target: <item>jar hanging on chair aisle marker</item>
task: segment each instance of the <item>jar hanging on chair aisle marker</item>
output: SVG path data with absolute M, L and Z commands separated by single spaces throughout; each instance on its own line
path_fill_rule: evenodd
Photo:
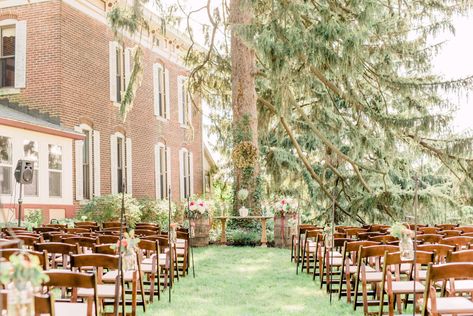
M 8 302 L 8 311 L 7 315 L 20 316 L 35 316 L 34 293 L 34 289 L 31 282 L 13 282 L 8 285 L 7 304 Z
M 390 231 L 391 235 L 399 239 L 400 256 L 402 261 L 410 261 L 414 260 L 414 244 L 412 238 L 414 236 L 414 232 L 406 227 L 403 223 L 396 223 L 391 226 Z
M 333 235 L 332 228 L 328 226 L 324 229 L 324 241 L 325 247 L 331 249 L 333 246 Z

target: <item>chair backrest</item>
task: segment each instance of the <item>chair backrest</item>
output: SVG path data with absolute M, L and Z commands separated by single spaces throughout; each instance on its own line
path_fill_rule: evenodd
M 18 239 L 23 241 L 23 245 L 27 247 L 33 248 L 34 244 L 44 242 L 42 236 L 34 237 L 35 236 L 21 235 L 17 235 L 14 237 L 10 237 L 13 238 Z
M 22 240 L 18 239 L 0 239 L 0 249 L 13 248 L 20 248 L 23 242 Z
M 49 294 L 36 294 L 34 297 L 35 315 L 42 315 L 42 316 L 46 315 L 55 316 L 54 300 L 53 296 Z M 2 311 L 6 311 L 8 307 L 8 296 L 9 294 L 7 290 L 0 290 L 0 315 L 5 315 Z
M 389 225 L 379 224 L 374 224 L 370 226 L 369 231 L 372 232 L 382 232 L 382 233 L 386 232 L 389 228 L 390 227 Z
M 180 239 L 189 240 L 189 233 L 187 232 L 181 231 L 177 231 L 176 234 L 177 239 Z
M 61 234 L 54 234 L 50 235 L 50 241 L 53 242 L 62 242 L 63 237 L 64 238 L 73 237 L 79 237 L 79 235 L 75 234 L 59 233 Z
M 119 228 L 120 226 L 120 222 L 104 222 L 102 225 L 104 229 L 111 228 Z
M 448 263 L 453 262 L 473 262 L 473 250 L 462 250 L 460 251 L 452 252 L 451 250 L 447 256 L 447 261 Z
M 462 247 L 466 246 L 468 247 L 472 242 L 473 244 L 473 237 L 461 236 L 457 236 L 455 237 L 450 237 L 442 239 L 439 243 L 442 244 L 452 245 L 456 247 L 458 249 L 456 250 L 461 250 Z
M 360 248 L 360 246 L 365 247 L 378 245 L 380 244 L 379 242 L 364 240 L 360 241 L 351 241 L 346 243 L 345 246 L 345 251 L 350 252 L 358 252 Z
M 98 226 L 97 222 L 93 221 L 79 221 L 81 222 L 76 222 L 74 223 L 75 227 L 88 226 Z
M 117 244 L 115 243 L 106 243 L 104 244 L 94 245 L 93 249 L 92 247 L 94 253 L 104 254 L 113 255 L 117 254 L 117 251 L 111 247 Z
M 0 257 L 2 257 L 8 260 L 9 260 L 10 256 L 12 255 L 20 252 L 25 253 L 38 258 L 41 266 L 42 266 L 43 270 L 47 270 L 49 265 L 49 263 L 48 254 L 46 250 L 40 252 L 40 251 L 29 250 L 25 249 L 11 248 L 5 248 L 7 249 L 2 249 L 0 252 Z
M 421 251 L 434 252 L 435 254 L 435 263 L 444 263 L 449 252 L 454 250 L 455 246 L 440 244 L 422 244 L 424 245 L 419 245 L 417 246 L 417 250 Z
M 445 237 L 451 237 L 458 236 L 462 235 L 462 232 L 459 230 L 453 229 L 455 230 L 444 230 L 439 232 L 439 234 L 445 235 L 443 236 Z
M 441 229 L 438 227 L 419 227 L 418 230 L 419 231 L 425 234 L 438 234 L 438 233 Z
M 69 234 L 77 234 L 90 232 L 90 229 L 85 228 L 81 227 L 83 228 L 77 227 L 79 228 L 66 228 L 64 231 Z
M 44 224 L 43 227 L 51 227 L 58 228 L 62 230 L 63 230 L 68 227 L 67 226 L 66 224 Z
M 79 288 L 93 289 L 93 294 L 95 306 L 94 310 L 95 312 L 95 316 L 98 316 L 99 304 L 98 305 L 97 287 L 96 276 L 92 273 L 86 273 L 66 271 L 59 271 L 46 271 L 45 273 L 48 277 L 48 281 L 44 283 L 44 286 L 51 287 L 68 288 L 72 288 L 72 295 L 71 301 L 75 301 L 77 290 Z
M 373 257 L 383 257 L 386 251 L 387 252 L 389 253 L 399 251 L 399 247 L 398 246 L 388 245 L 375 245 L 373 246 L 365 246 L 367 247 L 360 246 L 358 255 L 360 260 L 361 259 Z
M 103 254 L 97 253 L 93 253 L 91 254 L 83 254 L 71 255 L 71 267 L 75 268 L 90 267 L 101 267 L 107 269 L 118 269 L 119 260 L 118 255 Z
M 435 227 L 437 227 L 441 229 L 442 230 L 452 230 L 456 227 L 458 227 L 458 224 L 436 224 Z
M 359 233 L 368 232 L 368 229 L 362 228 L 356 227 L 358 228 L 348 228 L 344 229 L 344 231 L 348 237 L 354 237 L 358 235 Z
M 49 232 L 53 232 L 55 231 L 59 232 L 60 230 L 60 228 L 54 227 L 36 227 L 32 229 L 34 230 L 32 231 L 40 233 Z
M 46 250 L 48 253 L 53 254 L 59 254 L 68 255 L 72 253 L 73 254 L 78 254 L 79 252 L 79 248 L 77 244 L 70 244 L 59 242 L 48 242 L 46 243 L 39 243 L 35 244 L 35 250 L 38 251 L 42 251 Z
M 72 244 L 78 244 L 80 247 L 93 248 L 94 245 L 98 243 L 98 238 L 84 237 L 66 237 L 68 238 L 63 238 L 62 241 L 63 243 Z
M 155 235 L 156 233 L 157 232 L 153 230 L 143 229 L 137 229 L 135 228 L 134 232 L 136 236 L 142 236 Z
M 437 243 L 442 239 L 444 238 L 443 235 L 437 234 L 420 234 L 422 235 L 417 235 L 417 241 L 424 243 L 436 244 Z
M 117 235 L 99 235 L 98 238 L 98 243 L 103 244 L 114 243 L 118 242 L 119 238 L 119 236 Z
M 435 292 L 436 290 L 434 286 L 437 282 L 442 281 L 446 281 L 450 282 L 451 280 L 460 279 L 473 279 L 473 263 L 448 263 L 437 265 L 429 264 L 424 294 L 423 304 L 422 311 L 421 315 L 428 315 L 428 310 L 429 302 L 431 297 L 435 297 Z M 464 312 L 471 315 L 471 310 Z
M 377 236 L 369 237 L 369 239 L 367 240 L 378 242 L 385 244 L 388 244 L 389 242 L 398 241 L 398 238 L 395 237 L 391 235 L 380 235 L 382 236 Z
M 454 228 L 455 230 L 459 230 L 463 233 L 472 233 L 473 231 L 473 226 L 462 226 Z
M 360 240 L 369 240 L 370 237 L 386 235 L 385 233 L 377 232 L 362 232 L 357 234 L 357 238 Z
M 400 265 L 406 263 L 414 264 L 414 259 L 408 261 L 404 260 L 401 256 L 401 252 L 394 252 L 390 253 L 385 251 L 385 255 L 383 263 L 386 265 Z M 415 262 L 418 264 L 424 265 L 428 265 L 430 263 L 434 263 L 435 257 L 435 253 L 433 252 L 420 251 L 416 251 L 416 258 Z

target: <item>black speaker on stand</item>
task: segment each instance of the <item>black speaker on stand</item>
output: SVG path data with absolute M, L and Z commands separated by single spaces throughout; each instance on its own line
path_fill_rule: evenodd
M 33 182 L 34 172 L 34 162 L 27 160 L 19 160 L 16 167 L 14 175 L 16 180 L 16 182 L 20 184 L 20 189 L 18 203 L 19 208 L 18 209 L 18 227 L 22 226 L 21 225 L 22 210 L 23 198 L 23 184 L 30 184 Z

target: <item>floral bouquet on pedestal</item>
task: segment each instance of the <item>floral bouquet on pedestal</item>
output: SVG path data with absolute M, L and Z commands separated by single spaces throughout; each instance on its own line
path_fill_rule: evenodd
M 297 212 L 298 205 L 296 201 L 291 198 L 287 197 L 288 198 L 283 198 L 275 202 L 275 216 L 280 217 L 284 216 L 287 214 L 296 214 Z
M 190 200 L 187 208 L 187 205 L 186 208 L 189 218 L 205 217 L 209 217 L 209 206 L 207 202 L 203 200 L 199 199 L 194 199 L 196 200 Z

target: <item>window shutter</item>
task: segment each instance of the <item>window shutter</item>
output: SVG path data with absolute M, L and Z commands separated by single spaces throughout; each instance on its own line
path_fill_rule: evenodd
M 118 185 L 117 178 L 117 136 L 115 135 L 111 135 L 111 156 L 110 154 L 111 160 L 111 179 L 110 183 L 111 187 L 111 194 L 117 194 L 118 190 L 117 185 Z
M 165 78 L 165 84 L 164 82 L 165 88 L 165 100 L 166 114 L 165 118 L 168 119 L 170 119 L 170 83 L 169 70 L 167 69 L 164 70 Z
M 76 200 L 79 201 L 83 200 L 83 151 L 84 141 L 82 140 L 76 140 L 75 143 L 75 171 L 76 179 L 75 177 L 76 195 Z M 75 132 L 81 132 L 82 134 L 82 129 L 79 127 L 74 127 Z
M 182 77 L 178 77 L 177 83 L 178 101 L 178 114 L 179 118 L 178 120 L 180 124 L 184 124 L 182 117 L 183 115 L 182 116 L 184 109 L 183 109 L 182 90 L 183 86 L 182 85 Z
M 132 141 L 130 138 L 126 138 L 126 179 L 127 190 L 126 193 L 131 194 L 132 194 Z
M 193 155 L 190 151 L 188 155 L 189 162 L 189 166 L 190 182 L 190 190 L 189 188 L 190 195 L 191 197 L 194 193 L 194 177 L 193 160 Z
M 124 57 L 125 58 L 124 62 L 124 66 L 125 84 L 125 90 L 126 88 L 127 90 L 130 79 L 131 73 L 131 49 L 129 48 L 125 48 Z
M 160 79 L 158 75 L 159 64 L 153 64 L 153 86 L 154 106 L 154 113 L 157 117 L 159 114 L 159 81 Z
M 93 134 L 93 176 L 94 196 L 100 196 L 101 194 L 100 190 L 101 190 L 101 174 L 100 167 L 101 169 L 100 162 L 101 162 L 100 157 L 100 132 L 94 129 Z
M 186 100 L 188 115 L 188 122 L 186 122 L 190 125 L 192 125 L 192 110 L 193 106 L 189 95 L 189 92 L 186 86 Z M 187 81 L 186 82 L 187 84 Z
M 110 75 L 109 73 L 110 79 L 109 77 L 110 87 L 110 100 L 114 102 L 117 102 L 117 94 L 116 75 L 117 77 L 116 69 L 117 65 L 116 55 L 117 43 L 115 42 L 109 42 L 109 69 Z
M 15 50 L 15 88 L 26 88 L 26 35 L 27 37 L 26 21 L 18 21 L 16 24 Z
M 180 171 L 179 176 L 180 182 L 179 180 L 180 186 L 180 198 L 182 201 L 185 197 L 184 196 L 184 162 L 183 157 L 184 153 L 183 149 L 180 149 L 179 152 L 179 169 Z
M 171 167 L 171 151 L 170 147 L 166 147 L 167 163 L 167 178 L 168 188 L 166 188 L 166 189 L 168 193 L 169 187 L 170 185 L 172 188 Z M 172 197 L 167 197 L 170 198 Z
M 156 199 L 160 199 L 160 192 L 161 186 L 159 177 L 160 173 L 160 158 L 159 151 L 160 147 L 159 145 L 155 145 L 155 172 L 156 190 Z

